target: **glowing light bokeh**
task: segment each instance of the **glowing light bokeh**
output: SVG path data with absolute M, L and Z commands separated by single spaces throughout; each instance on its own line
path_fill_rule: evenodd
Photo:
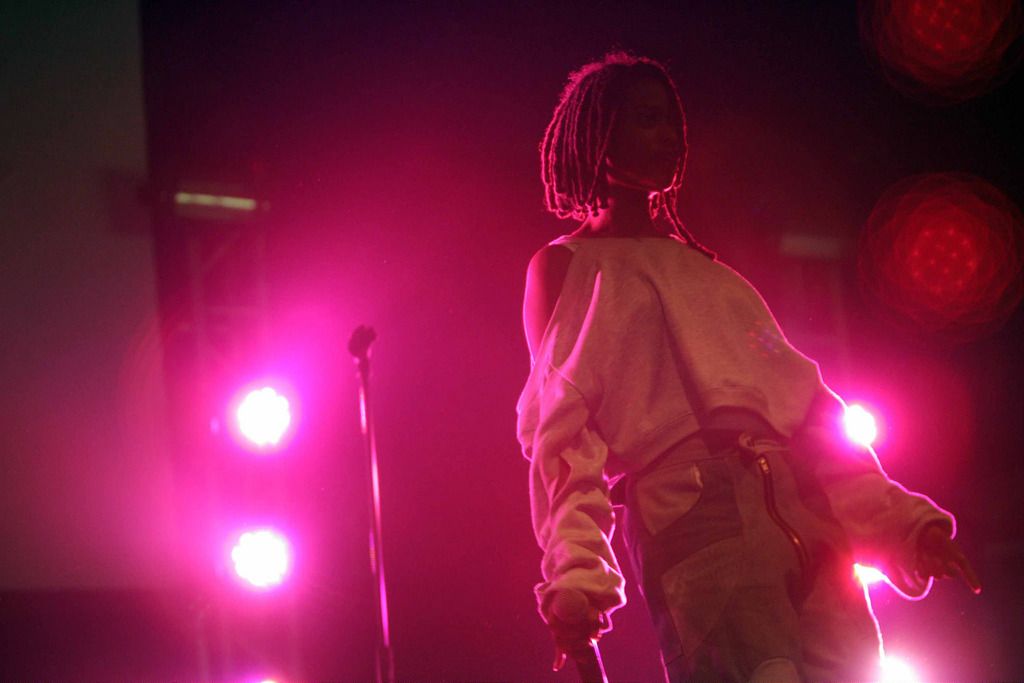
M 251 444 L 261 448 L 277 446 L 290 426 L 292 419 L 290 405 L 288 399 L 271 387 L 264 387 L 249 392 L 241 402 L 236 411 L 238 429 L 241 435 Z
M 878 433 L 877 425 L 874 416 L 862 406 L 854 404 L 847 407 L 844 413 L 843 424 L 846 436 L 852 442 L 865 446 L 871 446 L 877 437 Z
M 946 104 L 964 101 L 994 88 L 1010 74 L 1020 56 L 1019 45 L 1015 45 L 1024 25 L 1018 0 L 863 0 L 859 3 L 861 38 L 876 55 L 888 81 L 904 93 L 927 101 Z
M 993 332 L 1007 320 L 1024 295 L 1024 281 L 1021 276 L 1024 263 L 1024 220 L 1019 209 L 999 190 L 985 181 L 969 175 L 936 173 L 910 177 L 895 184 L 878 200 L 864 228 L 858 255 L 859 284 L 884 306 L 879 312 L 887 315 L 895 325 L 913 329 L 953 343 L 967 342 Z
M 920 683 L 921 679 L 910 665 L 901 659 L 887 656 L 884 656 L 880 662 L 881 676 L 878 683 Z
M 270 529 L 260 529 L 243 532 L 239 537 L 231 551 L 231 558 L 237 575 L 254 588 L 267 589 L 280 585 L 290 569 L 291 559 L 291 548 L 284 536 Z
M 854 564 L 854 573 L 857 579 L 862 585 L 867 586 L 883 581 L 885 577 L 883 573 L 872 567 L 859 564 Z
M 174 197 L 175 203 L 179 205 L 190 205 L 213 206 L 242 211 L 254 211 L 258 205 L 255 199 L 243 197 L 216 195 L 203 193 L 177 192 Z

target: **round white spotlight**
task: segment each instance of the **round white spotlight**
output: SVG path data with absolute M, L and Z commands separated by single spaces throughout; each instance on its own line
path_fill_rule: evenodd
M 236 574 L 253 587 L 261 589 L 271 588 L 280 584 L 287 574 L 290 567 L 291 554 L 288 542 L 281 534 L 269 529 L 260 529 L 245 532 L 240 535 L 231 551 L 231 557 Z
M 279 444 L 291 424 L 292 416 L 288 399 L 270 386 L 249 391 L 240 403 L 236 411 L 237 426 L 240 433 L 250 444 L 259 448 L 273 447 Z
M 869 586 L 884 580 L 885 578 L 884 574 L 878 570 L 869 566 L 858 564 L 854 564 L 854 572 L 856 577 L 861 584 L 865 586 Z
M 878 683 L 920 683 L 920 678 L 910 665 L 901 659 L 887 656 L 884 656 L 881 661 L 881 677 Z
M 858 444 L 868 447 L 874 443 L 878 433 L 875 418 L 862 406 L 854 404 L 847 407 L 843 416 L 844 429 L 848 439 Z

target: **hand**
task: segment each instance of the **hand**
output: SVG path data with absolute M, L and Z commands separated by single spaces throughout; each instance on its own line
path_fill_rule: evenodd
M 969 562 L 958 546 L 950 537 L 945 527 L 940 524 L 931 524 L 922 531 L 918 542 L 917 563 L 917 574 L 923 578 L 933 577 L 942 578 L 960 576 L 975 594 L 981 593 L 981 584 Z
M 597 641 L 602 633 L 610 629 L 610 623 L 607 616 L 590 605 L 588 600 L 582 592 L 574 590 L 564 590 L 556 594 L 552 601 L 547 623 L 555 640 L 555 659 L 552 670 L 557 671 L 563 669 L 567 656 L 577 660 L 585 656 L 591 645 Z

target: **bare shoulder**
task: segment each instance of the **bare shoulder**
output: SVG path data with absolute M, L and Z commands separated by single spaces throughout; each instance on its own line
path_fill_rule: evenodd
M 536 252 L 531 259 L 527 271 L 527 286 L 531 287 L 535 284 L 540 286 L 543 291 L 552 288 L 558 291 L 563 283 L 573 256 L 573 251 L 564 245 L 552 244 L 547 244 Z
M 548 244 L 537 251 L 531 259 L 527 271 L 523 308 L 523 316 L 528 345 L 532 355 L 536 350 L 556 304 L 573 256 L 573 251 L 566 246 Z

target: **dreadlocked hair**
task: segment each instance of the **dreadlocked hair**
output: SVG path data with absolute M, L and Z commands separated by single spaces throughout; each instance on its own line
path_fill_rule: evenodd
M 664 66 L 654 59 L 632 55 L 623 51 L 614 51 L 570 74 L 540 145 L 541 174 L 545 189 L 546 208 L 561 218 L 585 219 L 608 207 L 608 190 L 605 172 L 605 159 L 612 131 L 628 87 L 645 78 L 654 78 L 664 84 L 676 106 L 676 118 L 681 132 L 682 150 L 670 187 L 664 191 L 652 193 L 649 199 L 649 211 L 652 219 L 664 212 L 679 237 L 693 248 L 714 261 L 716 254 L 696 240 L 685 227 L 677 214 L 676 203 L 684 173 L 687 155 L 685 114 L 675 85 Z

